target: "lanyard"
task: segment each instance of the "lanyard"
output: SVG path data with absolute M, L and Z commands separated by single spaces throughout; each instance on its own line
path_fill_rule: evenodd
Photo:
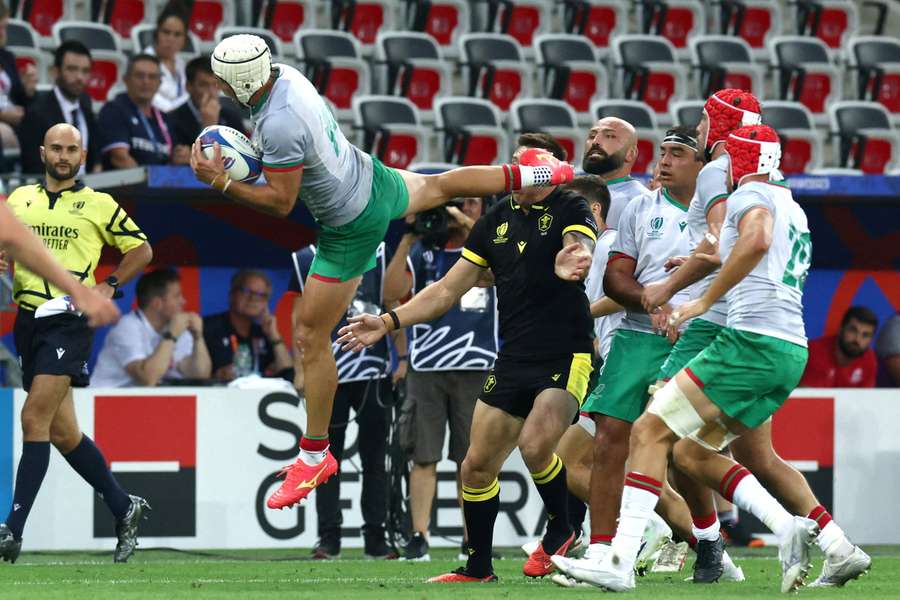
M 160 152 L 157 138 L 154 131 L 142 110 L 136 107 L 136 111 L 139 119 L 148 137 L 154 145 L 156 153 L 168 155 L 172 145 L 171 138 L 159 111 L 155 108 L 151 108 L 164 139 L 166 150 Z

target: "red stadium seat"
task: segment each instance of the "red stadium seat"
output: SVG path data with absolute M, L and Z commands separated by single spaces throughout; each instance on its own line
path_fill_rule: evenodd
M 103 22 L 108 24 L 124 39 L 129 39 L 131 30 L 134 26 L 139 24 L 147 18 L 148 13 L 145 0 L 114 0 L 107 3 L 107 15 L 101 15 Z
M 599 48 L 608 48 L 612 38 L 626 31 L 628 23 L 627 9 L 620 0 L 564 0 L 564 15 L 565 31 L 570 33 L 583 35 Z
M 820 39 L 813 37 L 787 36 L 774 38 L 771 45 L 771 61 L 777 72 L 776 80 L 779 98 L 798 101 L 804 104 L 816 116 L 820 118 L 824 115 L 826 108 L 832 101 L 840 98 L 842 89 L 841 71 L 832 64 L 827 46 Z
M 859 169 L 866 174 L 882 174 L 895 168 L 900 162 L 900 138 L 892 126 L 887 110 L 880 103 L 852 101 L 848 102 L 836 102 L 829 107 L 829 114 L 833 136 L 840 142 L 835 145 L 838 152 L 839 166 Z
M 492 164 L 508 160 L 509 156 L 506 133 L 501 127 L 500 115 L 496 106 L 486 100 L 466 97 L 452 97 L 435 100 L 435 129 L 442 134 L 443 158 L 446 162 L 464 165 Z
M 516 98 L 529 96 L 531 92 L 530 86 L 531 72 L 528 64 L 524 61 L 521 47 L 512 36 L 501 34 L 485 34 L 466 34 L 460 38 L 460 57 L 466 74 L 465 78 L 470 95 L 487 98 L 505 112 Z
M 758 58 L 765 55 L 767 46 L 771 38 L 780 34 L 782 27 L 781 5 L 775 0 L 722 0 L 719 27 L 719 32 L 723 35 L 738 36 L 747 42 Z
M 900 42 L 895 38 L 880 36 L 851 37 L 848 46 L 847 56 L 849 67 L 857 69 L 857 94 L 860 99 L 881 102 L 892 115 L 895 121 L 900 117 Z
M 361 148 L 391 167 L 404 169 L 414 162 L 427 160 L 427 142 L 421 126 L 417 108 L 406 98 L 383 96 L 358 96 L 353 99 L 354 127 L 362 132 Z
M 296 32 L 302 28 L 315 28 L 315 4 L 310 0 L 262 0 L 263 4 L 258 10 L 258 16 L 255 21 L 255 25 L 272 31 L 283 42 L 292 42 Z
M 762 115 L 763 123 L 772 127 L 778 132 L 782 146 L 781 171 L 786 174 L 810 173 L 820 168 L 822 163 L 823 141 L 822 137 L 816 129 L 813 116 L 807 108 L 799 102 L 777 101 L 766 101 Z
M 645 35 L 624 35 L 614 39 L 613 52 L 614 63 L 617 70 L 617 87 L 624 99 L 641 100 L 651 107 L 659 115 L 667 115 L 670 103 L 681 99 L 686 93 L 686 73 L 683 66 L 677 63 L 673 44 L 661 36 Z
M 344 119 L 352 117 L 352 100 L 355 95 L 361 95 L 370 93 L 370 73 L 368 64 L 362 60 L 359 41 L 349 33 L 331 30 L 312 30 L 299 30 L 295 35 L 294 46 L 300 68 L 322 95 L 326 96 L 336 107 L 338 117 Z
M 110 89 L 120 81 L 125 71 L 125 58 L 121 53 L 99 50 L 92 50 L 92 66 L 91 75 L 87 85 L 86 91 L 93 101 L 101 103 L 108 100 Z
M 388 0 L 334 0 L 331 5 L 331 17 L 332 27 L 351 33 L 365 46 L 370 46 L 375 43 L 378 33 L 383 30 L 388 31 L 394 29 L 393 3 Z
M 697 36 L 691 42 L 692 67 L 699 73 L 698 82 L 698 93 L 700 97 L 706 98 L 716 91 L 725 88 L 736 88 L 752 92 L 759 98 L 763 97 L 765 69 L 760 65 L 754 64 L 751 49 L 748 43 L 739 37 L 716 35 L 712 36 Z
M 223 25 L 228 26 L 234 23 L 233 12 L 233 4 L 222 0 L 194 0 L 189 23 L 191 31 L 203 42 L 213 42 L 216 30 Z
M 510 109 L 511 122 L 514 135 L 530 132 L 542 132 L 552 135 L 567 152 L 567 161 L 576 165 L 580 165 L 585 141 L 583 133 L 578 127 L 575 113 L 569 105 L 561 100 L 543 99 L 527 99 L 514 101 Z
M 849 36 L 855 33 L 858 27 L 858 17 L 857 8 L 852 0 L 798 0 L 794 3 L 799 34 L 819 37 L 829 48 L 836 50 L 844 46 Z
M 408 97 L 420 110 L 431 111 L 435 96 L 446 91 L 449 87 L 451 74 L 447 65 L 442 59 L 436 40 L 426 33 L 412 32 L 380 33 L 376 43 L 376 64 L 381 65 L 379 78 L 383 83 L 381 92 Z M 430 112 L 426 116 L 430 117 Z
M 565 100 L 574 110 L 585 115 L 589 113 L 591 102 L 606 97 L 608 85 L 606 71 L 597 58 L 592 42 L 587 37 L 571 34 L 548 34 L 535 37 L 536 62 L 540 73 L 546 97 Z
M 661 35 L 670 41 L 674 47 L 680 51 L 686 50 L 691 38 L 706 33 L 706 18 L 703 4 L 697 0 L 644 0 L 637 3 L 643 33 Z
M 468 32 L 471 19 L 469 5 L 465 0 L 433 0 L 428 2 L 412 1 L 407 2 L 407 22 L 412 30 L 424 32 L 432 36 L 441 48 L 443 54 L 447 56 L 455 56 L 457 52 L 459 37 Z
M 597 102 L 592 105 L 591 111 L 596 120 L 608 117 L 618 117 L 628 122 L 634 127 L 638 140 L 637 145 L 638 155 L 633 168 L 633 173 L 646 173 L 656 157 L 658 152 L 658 146 L 661 140 L 655 112 L 649 105 L 641 101 L 629 100 L 607 100 Z
M 52 33 L 53 26 L 62 19 L 65 13 L 65 4 L 64 0 L 34 0 L 29 3 L 23 3 L 21 17 L 29 22 L 40 35 L 44 37 L 49 37 Z
M 516 0 L 515 2 L 509 1 L 499 1 L 494 22 L 493 31 L 510 35 L 525 48 L 531 47 L 533 36 L 548 30 L 550 14 L 549 9 L 549 3 L 541 0 Z

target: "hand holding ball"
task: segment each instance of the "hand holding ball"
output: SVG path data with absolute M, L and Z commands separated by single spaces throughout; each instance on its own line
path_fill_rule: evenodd
M 230 127 L 218 125 L 214 125 L 204 129 L 198 137 L 203 155 L 208 159 L 213 159 L 215 155 L 214 144 L 218 143 L 226 172 L 232 180 L 244 183 L 252 183 L 260 176 L 262 169 L 262 158 L 261 154 L 254 144 L 242 133 Z

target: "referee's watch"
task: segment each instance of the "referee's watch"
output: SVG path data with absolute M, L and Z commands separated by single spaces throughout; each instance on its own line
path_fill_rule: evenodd
M 108 285 L 118 292 L 119 285 L 119 281 L 116 276 L 110 275 L 103 281 Z

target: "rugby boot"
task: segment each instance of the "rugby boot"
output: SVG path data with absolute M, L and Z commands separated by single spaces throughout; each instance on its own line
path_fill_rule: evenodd
M 868 571 L 871 565 L 871 559 L 859 546 L 854 546 L 852 552 L 846 557 L 842 559 L 827 555 L 820 574 L 810 587 L 843 587 L 847 582 L 859 577 Z
M 500 580 L 493 572 L 484 577 L 478 577 L 467 574 L 466 567 L 459 567 L 454 571 L 428 579 L 426 583 L 495 583 Z
M 0 526 L 0 560 L 10 562 L 11 564 L 15 563 L 21 551 L 22 544 L 21 540 L 15 540 L 14 535 L 6 524 L 2 523 Z
M 651 516 L 646 525 L 641 546 L 635 564 L 635 570 L 637 575 L 643 576 L 651 571 L 658 558 L 660 552 L 672 538 L 672 530 L 664 520 L 654 512 Z
M 718 581 L 722 576 L 724 569 L 723 557 L 725 545 L 724 538 L 720 535 L 715 541 L 705 540 L 698 540 L 695 549 L 697 557 L 693 567 L 693 576 L 692 581 L 695 583 L 713 583 Z
M 523 566 L 523 573 L 529 577 L 542 577 L 549 574 L 556 569 L 555 565 L 551 562 L 550 557 L 544 550 L 541 543 L 535 552 L 531 554 Z M 566 540 L 552 555 L 566 556 L 575 540 L 575 533 L 572 533 Z
M 420 532 L 414 532 L 409 541 L 403 548 L 403 555 L 400 560 L 415 561 L 425 562 L 431 560 L 429 553 L 429 545 L 424 535 Z M 466 553 L 466 559 L 469 557 Z
M 128 511 L 124 517 L 116 522 L 115 529 L 118 540 L 114 554 L 114 563 L 125 563 L 133 555 L 138 544 L 137 537 L 139 523 L 143 516 L 145 511 L 152 510 L 145 499 L 132 495 L 128 495 L 131 500 L 131 505 Z
M 805 578 L 808 574 L 811 567 L 810 556 L 810 546 L 813 542 L 818 532 L 818 528 L 814 520 L 794 515 L 792 529 L 789 537 L 779 546 L 779 557 L 782 567 L 782 575 L 781 592 L 787 593 L 797 590 L 803 585 Z
M 720 581 L 737 582 L 745 581 L 745 576 L 741 567 L 734 563 L 732 559 L 726 551 L 723 554 L 723 573 Z
M 335 560 L 340 558 L 341 548 L 341 541 L 339 537 L 333 534 L 326 533 L 320 537 L 312 552 L 312 558 L 318 560 Z
M 285 480 L 282 484 L 267 500 L 267 506 L 272 509 L 280 509 L 291 506 L 305 499 L 313 489 L 323 484 L 333 475 L 338 472 L 339 465 L 329 449 L 321 463 L 317 465 L 308 465 L 299 458 L 294 463 L 283 468 L 278 476 L 285 475 Z
M 579 559 L 558 555 L 554 555 L 550 559 L 556 568 L 563 574 L 577 581 L 581 580 L 582 575 L 601 562 L 610 549 L 610 546 L 605 544 L 590 544 L 583 557 Z

